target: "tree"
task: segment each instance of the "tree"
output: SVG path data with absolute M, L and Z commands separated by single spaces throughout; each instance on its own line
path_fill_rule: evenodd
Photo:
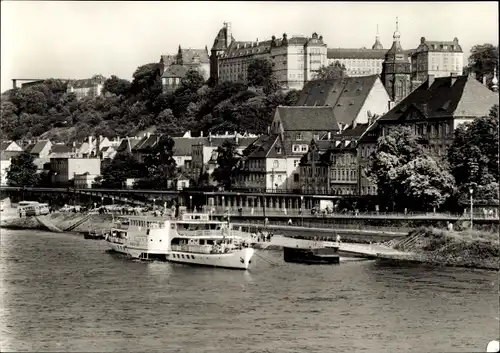
M 482 83 L 483 77 L 486 77 L 486 82 L 489 87 L 491 87 L 491 82 L 493 78 L 494 72 L 494 68 L 497 68 L 497 76 L 499 72 L 498 55 L 498 47 L 488 43 L 481 45 L 476 45 L 471 48 L 471 54 L 468 60 L 468 65 L 466 68 L 467 73 L 474 73 L 479 81 Z
M 14 91 L 11 98 L 11 102 L 15 104 L 20 110 L 20 112 L 25 112 L 29 114 L 42 114 L 46 112 L 48 106 L 47 104 L 47 100 L 44 94 L 36 90 L 29 88 L 25 89 L 18 89 Z
M 143 99 L 150 99 L 153 101 L 162 91 L 162 87 L 160 69 L 158 64 L 154 63 L 143 65 L 137 68 L 133 75 L 133 80 L 131 86 L 131 93 L 137 95 Z
M 113 75 L 105 81 L 103 91 L 115 94 L 119 96 L 119 95 L 123 95 L 125 96 L 129 94 L 131 88 L 131 84 L 132 83 L 127 80 L 118 78 L 117 76 Z
M 335 61 L 335 62 L 330 64 L 326 66 L 322 66 L 317 72 L 315 78 L 315 79 L 320 80 L 333 79 L 337 79 L 345 77 L 348 77 L 346 73 L 346 69 L 345 65 L 340 63 L 339 61 Z
M 138 187 L 156 189 L 168 189 L 169 185 L 169 181 L 173 180 L 177 174 L 177 169 L 175 160 L 173 157 L 175 142 L 170 136 L 163 135 L 158 137 L 158 141 L 149 154 L 146 155 L 144 163 L 147 170 L 147 177 L 136 184 Z
M 170 109 L 164 109 L 158 116 L 156 120 L 157 133 L 173 136 L 179 135 L 184 132 L 184 128 L 175 117 Z
M 459 197 L 466 199 L 469 187 L 482 187 L 491 188 L 490 184 L 499 182 L 499 156 L 498 152 L 499 140 L 498 104 L 491 108 L 489 116 L 477 118 L 469 124 L 463 124 L 457 127 L 454 132 L 454 140 L 448 151 L 447 158 L 450 165 L 451 172 L 455 178 L 461 194 L 466 194 Z
M 97 180 L 99 186 L 107 188 L 115 188 L 117 189 L 122 188 L 127 178 L 140 178 L 144 172 L 144 166 L 139 163 L 135 157 L 128 152 L 124 152 L 118 152 L 110 163 L 103 168 L 100 180 Z
M 294 89 L 293 89 L 289 91 L 288 91 L 285 96 L 285 105 L 288 106 L 294 106 L 298 101 L 301 93 L 302 92 Z
M 230 140 L 226 140 L 217 150 L 217 161 L 218 167 L 214 170 L 213 175 L 214 179 L 224 186 L 228 190 L 230 189 L 237 174 L 239 162 L 240 158 L 236 151 L 236 147 L 235 142 Z
M 395 127 L 389 134 L 379 138 L 376 149 L 370 158 L 367 174 L 377 184 L 378 192 L 380 199 L 386 202 L 388 206 L 396 206 L 400 208 L 418 208 L 427 210 L 442 205 L 451 194 L 454 187 L 454 180 L 447 170 L 438 166 L 437 162 L 429 155 L 424 147 L 420 144 L 418 139 L 408 127 Z
M 247 81 L 249 86 L 258 87 L 263 87 L 264 93 L 269 94 L 278 90 L 279 89 L 279 85 L 274 75 L 273 71 L 272 64 L 269 60 L 259 59 L 255 59 L 248 65 L 247 72 Z
M 37 166 L 33 163 L 34 159 L 29 152 L 23 151 L 21 154 L 11 159 L 11 164 L 7 172 L 7 181 L 9 186 L 24 186 L 31 187 L 36 185 L 39 181 L 39 176 L 37 172 Z
M 194 92 L 201 88 L 204 84 L 205 81 L 203 77 L 198 71 L 194 69 L 189 69 L 186 74 L 181 80 L 181 85 L 185 88 L 190 90 Z

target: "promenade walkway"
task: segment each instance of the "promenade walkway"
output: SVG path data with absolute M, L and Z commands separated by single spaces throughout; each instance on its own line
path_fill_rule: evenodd
M 371 259 L 408 259 L 410 260 L 416 256 L 413 252 L 405 252 L 393 249 L 389 247 L 379 244 L 360 244 L 339 242 L 339 253 L 342 255 L 357 257 L 363 257 Z M 320 242 L 312 240 L 288 238 L 278 235 L 274 235 L 268 245 L 295 247 L 297 246 L 302 247 L 312 246 L 310 247 L 332 244 L 338 244 L 335 242 Z

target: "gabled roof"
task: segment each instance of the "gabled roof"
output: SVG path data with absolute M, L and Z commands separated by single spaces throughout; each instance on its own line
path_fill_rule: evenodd
M 100 75 L 96 75 L 91 78 L 87 79 L 70 80 L 67 85 L 74 88 L 90 88 L 95 86 L 95 85 L 99 83 L 103 84 L 106 79 L 104 76 Z
M 422 37 L 421 39 L 421 43 L 414 52 L 453 52 L 462 53 L 463 51 L 461 47 L 458 42 L 458 39 L 456 38 L 452 41 L 429 41 Z
M 138 138 L 124 138 L 116 149 L 117 153 L 118 152 L 126 151 L 131 152 L 132 150 L 136 145 L 138 143 L 142 140 Z
M 41 140 L 36 143 L 30 151 L 31 154 L 38 154 L 51 142 L 48 140 Z
M 382 123 L 389 121 L 394 121 L 405 118 L 413 111 L 421 116 L 422 120 L 435 118 L 454 117 L 478 117 L 488 115 L 490 110 L 493 105 L 498 104 L 498 94 L 490 90 L 471 76 L 458 76 L 457 78 L 445 77 L 435 78 L 431 86 L 428 88 L 428 80 L 425 82 L 387 113 L 378 120 Z M 451 80 L 456 80 L 453 84 Z
M 282 126 L 285 131 L 338 131 L 339 129 L 338 124 L 335 118 L 333 107 L 321 106 L 278 106 L 277 110 Z
M 17 143 L 14 141 L 1 141 L 0 144 L 0 151 L 4 151 L 13 143 Z M 22 145 L 17 144 L 20 146 Z
M 162 78 L 183 78 L 186 74 L 188 70 L 187 68 L 182 65 L 175 64 L 171 64 L 165 71 L 162 76 Z
M 373 59 L 384 60 L 387 50 L 383 49 L 351 48 L 328 48 L 327 51 L 327 58 L 330 59 Z M 411 55 L 409 54 L 415 50 L 402 50 L 407 55 Z
M 204 49 L 194 49 L 188 48 L 190 49 L 181 49 L 182 56 L 182 60 L 184 65 L 197 64 L 206 64 L 210 62 L 208 50 Z M 161 55 L 161 59 L 162 59 L 165 66 L 168 66 L 175 63 L 177 58 L 178 53 L 173 55 Z
M 377 75 L 357 77 L 346 77 L 338 79 L 320 80 L 311 81 L 307 82 L 302 90 L 296 105 L 299 106 L 329 106 L 333 107 L 333 111 L 336 121 L 343 124 L 351 125 L 361 110 L 368 96 L 376 82 L 379 79 Z
M 267 157 L 272 148 L 276 142 L 279 138 L 279 135 L 261 135 L 250 145 L 247 148 L 244 152 L 244 154 L 247 154 L 247 158 L 263 158 Z

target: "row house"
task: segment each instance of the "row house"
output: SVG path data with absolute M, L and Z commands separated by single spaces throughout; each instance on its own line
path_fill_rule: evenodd
M 249 189 L 264 189 L 274 191 L 283 190 L 296 190 L 300 189 L 299 163 L 303 155 L 308 152 L 309 144 L 312 139 L 318 140 L 323 137 L 337 134 L 341 129 L 335 118 L 332 107 L 300 107 L 278 106 L 275 115 L 269 130 L 269 134 L 261 136 L 245 150 L 241 167 L 242 171 L 237 181 L 237 186 Z
M 354 128 L 348 128 L 339 134 L 331 136 L 329 140 L 312 141 L 310 149 L 314 146 L 315 152 L 312 151 L 302 158 L 300 165 L 300 169 L 301 191 L 309 193 L 316 192 L 340 195 L 352 195 L 359 194 L 360 190 L 361 166 L 359 160 L 359 141 L 363 135 L 370 126 L 369 124 L 359 124 Z
M 13 141 L 1 141 L 0 144 L 0 185 L 7 185 L 7 172 L 10 167 L 12 158 L 17 156 L 24 151 L 20 143 Z
M 232 35 L 231 23 L 225 23 L 216 36 L 211 50 L 210 63 L 210 78 L 216 82 L 228 81 L 233 82 L 246 82 L 248 65 L 255 59 L 269 60 L 272 64 L 273 72 L 280 85 L 286 89 L 301 89 L 306 82 L 314 78 L 318 70 L 323 66 L 327 65 L 327 46 L 323 41 L 323 37 L 314 32 L 311 37 L 299 36 L 293 36 L 289 38 L 286 33 L 280 39 L 273 35 L 270 40 L 260 41 L 236 41 Z
M 42 172 L 45 164 L 50 162 L 50 154 L 52 147 L 52 142 L 48 140 L 40 140 L 25 147 L 24 150 L 28 152 L 32 155 L 34 163 L 37 167 L 38 172 Z
M 307 82 L 298 99 L 296 106 L 328 106 L 332 107 L 335 119 L 341 126 L 341 130 L 361 124 L 365 124 L 375 115 L 382 115 L 389 110 L 392 103 L 390 98 L 379 76 L 375 75 L 360 77 L 346 77 L 337 79 L 319 80 Z

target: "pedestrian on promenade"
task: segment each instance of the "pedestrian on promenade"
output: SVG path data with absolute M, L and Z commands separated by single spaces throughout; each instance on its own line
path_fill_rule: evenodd
M 336 238 L 336 242 L 340 244 L 341 240 L 341 238 L 339 234 L 337 234 Z

